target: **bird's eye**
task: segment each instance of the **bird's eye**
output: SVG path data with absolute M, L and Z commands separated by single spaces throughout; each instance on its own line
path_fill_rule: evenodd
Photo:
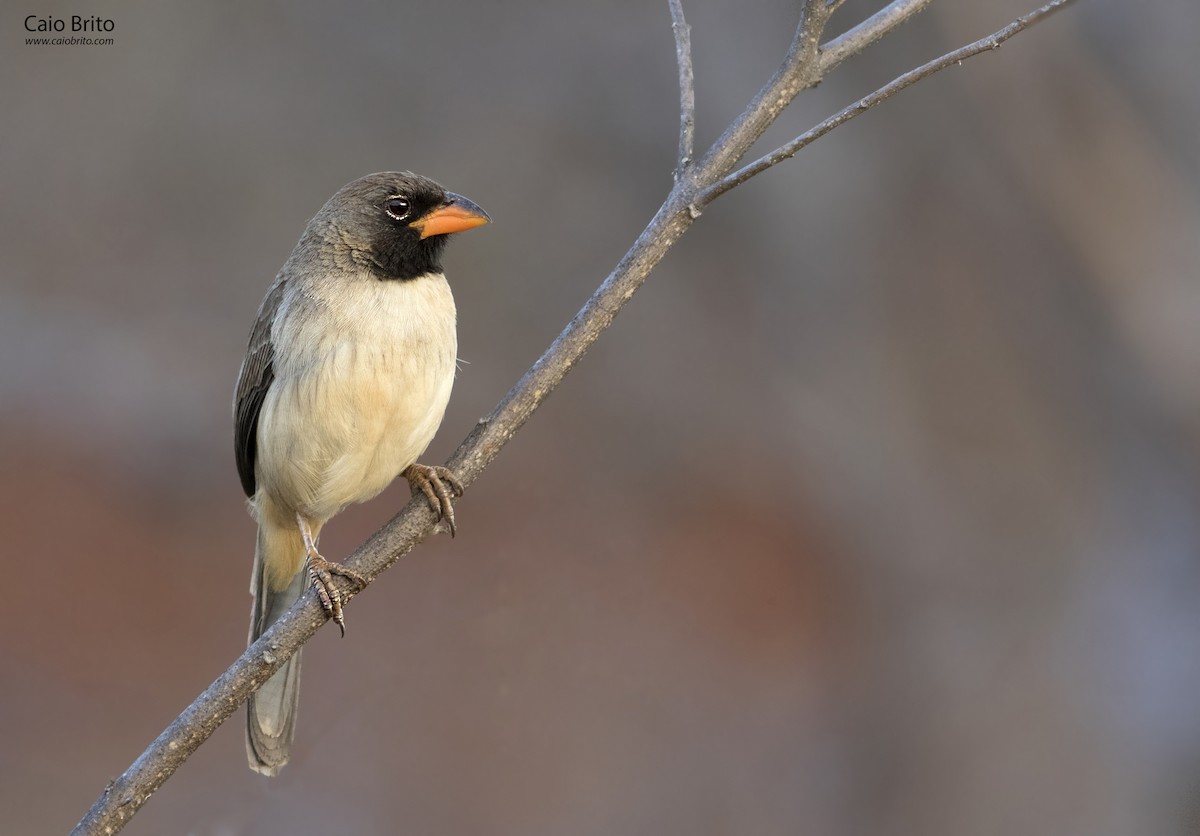
M 406 198 L 397 196 L 388 199 L 385 204 L 385 210 L 388 215 L 395 220 L 402 221 L 407 219 L 411 211 L 411 206 L 410 201 Z

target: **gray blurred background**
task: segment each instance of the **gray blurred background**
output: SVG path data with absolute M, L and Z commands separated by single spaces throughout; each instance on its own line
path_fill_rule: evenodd
M 921 84 L 712 205 L 610 330 L 459 505 L 460 536 L 423 545 L 350 606 L 347 639 L 326 628 L 308 645 L 295 761 L 274 781 L 246 770 L 240 712 L 149 802 L 128 834 L 1087 834 L 1193 834 L 1200 830 L 1200 120 L 1195 1 L 1083 2 L 990 54 Z M 308 219 L 341 184 L 371 171 L 411 167 L 480 202 L 496 222 L 455 242 L 446 262 L 460 309 L 461 372 L 446 421 L 426 460 L 441 462 L 556 335 L 645 225 L 669 187 L 677 126 L 674 55 L 666 1 L 214 4 L 46 1 L 3 15 L 0 231 L 0 490 L 5 628 L 0 634 L 0 832 L 64 833 L 149 741 L 244 648 L 253 534 L 233 465 L 230 395 L 256 305 Z M 685 0 L 695 44 L 699 144 L 706 148 L 774 69 L 796 22 L 791 1 Z M 1028 0 L 943 2 L 799 99 L 761 145 L 767 150 L 911 66 L 991 31 L 1030 8 Z M 27 14 L 113 18 L 113 46 L 25 47 Z M 339 560 L 396 511 L 408 494 L 397 486 L 328 527 L 322 551 Z M 883 4 L 851 0 L 834 16 L 833 35 Z

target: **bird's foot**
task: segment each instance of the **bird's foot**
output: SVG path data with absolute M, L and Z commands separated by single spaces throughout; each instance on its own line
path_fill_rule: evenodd
M 312 584 L 316 589 L 323 608 L 337 624 L 344 638 L 345 632 L 345 624 L 343 610 L 344 599 L 333 579 L 333 575 L 339 575 L 348 579 L 354 583 L 358 592 L 368 584 L 366 578 L 358 572 L 339 563 L 329 561 L 314 551 L 308 555 L 308 569 Z
M 452 471 L 442 466 L 428 466 L 415 463 L 404 470 L 402 475 L 410 482 L 414 495 L 418 489 L 423 492 L 432 508 L 437 515 L 439 521 L 445 521 L 452 537 L 455 537 L 456 529 L 454 511 L 452 499 L 463 495 L 464 488 Z

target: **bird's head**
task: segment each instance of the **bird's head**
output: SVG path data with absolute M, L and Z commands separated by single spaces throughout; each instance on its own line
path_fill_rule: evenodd
M 485 211 L 469 199 L 448 191 L 431 179 L 408 172 L 383 172 L 369 175 L 347 184 L 332 197 L 310 223 L 309 230 L 358 267 L 367 269 L 377 278 L 383 280 L 403 280 L 441 271 L 441 257 L 448 235 L 488 223 L 490 219 Z

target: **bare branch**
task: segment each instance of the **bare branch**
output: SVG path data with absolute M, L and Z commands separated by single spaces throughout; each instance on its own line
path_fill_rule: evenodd
M 895 0 L 878 12 L 851 29 L 821 47 L 820 76 L 824 75 L 848 58 L 861 52 L 931 4 L 932 0 Z
M 572 321 L 487 417 L 479 422 L 447 463 L 463 484 L 470 486 L 587 351 L 709 201 L 797 152 L 802 147 L 920 79 L 999 44 L 1073 0 L 1055 0 L 996 33 L 904 75 L 771 154 L 731 174 L 737 163 L 799 91 L 816 83 L 829 68 L 866 47 L 925 6 L 929 0 L 899 0 L 821 49 L 818 42 L 828 19 L 841 0 L 806 0 L 793 41 L 779 69 L 700 161 L 683 173 L 692 151 L 692 107 L 689 35 L 679 0 L 669 0 L 680 67 L 681 107 L 680 155 L 675 185 L 650 223 Z M 123 774 L 110 783 L 72 833 L 78 836 L 117 833 L 195 750 L 328 619 L 312 588 L 165 729 Z M 417 497 L 345 561 L 371 582 L 438 528 L 424 496 Z M 337 581 L 347 599 L 355 594 L 344 581 Z
M 1070 0 L 1053 0 L 1036 10 L 1015 20 L 1006 26 L 986 37 L 948 53 L 900 76 L 777 149 L 701 190 L 693 203 L 701 209 L 717 197 L 779 163 L 790 158 L 807 145 L 915 83 L 947 68 L 959 65 L 966 59 L 998 48 L 1003 42 L 1074 1 Z
M 675 175 L 676 182 L 680 181 L 691 166 L 694 149 L 694 116 L 695 112 L 694 85 L 691 51 L 690 28 L 685 19 L 681 0 L 669 0 L 673 31 L 675 39 L 680 91 L 680 124 L 679 145 Z

